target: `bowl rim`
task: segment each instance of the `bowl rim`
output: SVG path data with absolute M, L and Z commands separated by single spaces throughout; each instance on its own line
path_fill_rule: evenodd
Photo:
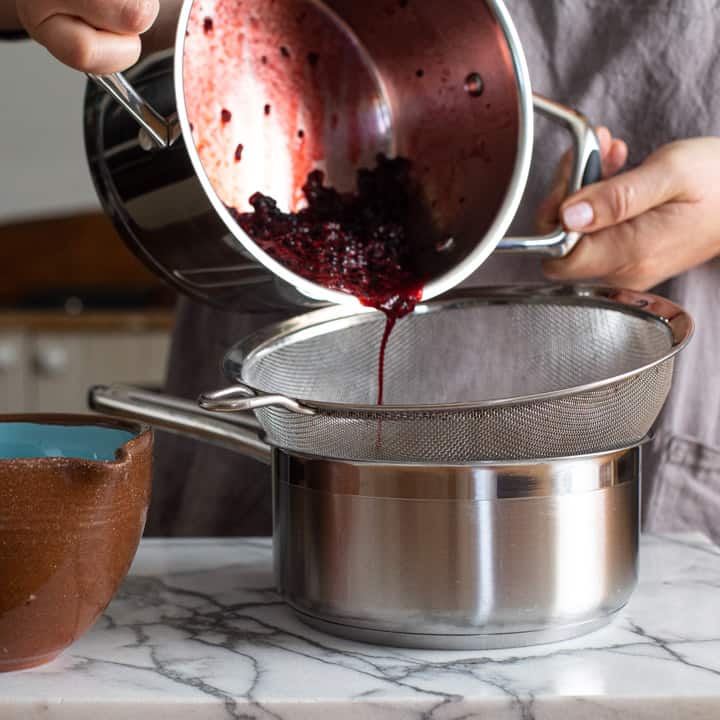
M 114 460 L 97 460 L 75 457 L 52 457 L 0 458 L 0 465 L 8 466 L 15 465 L 35 465 L 39 463 L 56 467 L 81 464 L 86 466 L 109 467 L 119 467 L 131 463 L 133 454 L 144 449 L 144 444 L 151 453 L 154 437 L 153 429 L 145 423 L 99 415 L 76 413 L 0 413 L 0 427 L 6 423 L 20 423 L 50 426 L 59 425 L 82 427 L 101 427 L 117 430 L 123 430 L 132 433 L 132 437 L 117 448 Z

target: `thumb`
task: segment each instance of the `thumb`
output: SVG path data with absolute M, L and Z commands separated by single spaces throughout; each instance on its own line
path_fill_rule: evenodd
M 673 175 L 664 164 L 651 157 L 642 166 L 585 188 L 566 200 L 559 213 L 567 230 L 589 233 L 617 225 L 641 215 L 649 210 L 672 200 L 679 192 Z

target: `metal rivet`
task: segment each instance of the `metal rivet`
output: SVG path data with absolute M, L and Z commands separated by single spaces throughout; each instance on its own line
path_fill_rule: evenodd
M 138 141 L 141 149 L 147 152 L 154 150 L 158 147 L 157 143 L 144 128 L 139 131 L 138 137 Z
M 435 248 L 437 253 L 444 253 L 452 251 L 455 247 L 456 242 L 454 237 L 450 237 L 436 243 Z
M 484 91 L 484 81 L 480 74 L 476 72 L 472 72 L 465 78 L 465 91 L 472 97 L 480 97 Z

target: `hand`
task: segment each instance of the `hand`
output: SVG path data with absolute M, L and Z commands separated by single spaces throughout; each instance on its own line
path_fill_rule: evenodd
M 151 27 L 159 12 L 159 0 L 17 0 L 17 14 L 20 21 L 31 36 L 50 51 L 57 59 L 75 69 L 89 73 L 102 74 L 123 70 L 138 61 L 141 51 L 140 35 Z
M 573 156 L 572 151 L 568 151 L 563 157 L 558 166 L 553 183 L 553 188 L 551 192 L 538 208 L 536 216 L 537 229 L 541 233 L 546 234 L 555 230 L 560 223 L 560 209 L 568 195 L 568 186 L 573 166 Z M 628 156 L 628 147 L 624 141 L 614 138 L 607 127 L 602 126 L 595 129 L 600 146 L 602 162 L 603 177 L 608 178 L 613 176 L 625 166 Z
M 662 147 L 638 167 L 587 187 L 565 201 L 553 212 L 550 205 L 544 205 L 541 220 L 546 223 L 553 214 L 561 219 L 567 229 L 587 233 L 567 258 L 544 262 L 544 271 L 551 280 L 593 280 L 634 290 L 646 290 L 720 255 L 720 139 L 708 137 L 675 142 Z

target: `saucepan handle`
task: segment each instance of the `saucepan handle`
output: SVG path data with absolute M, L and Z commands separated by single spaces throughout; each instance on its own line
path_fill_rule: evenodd
M 199 400 L 199 406 L 208 411 L 228 413 L 239 412 L 245 412 L 267 407 L 280 407 L 296 414 L 311 416 L 316 414 L 315 410 L 303 405 L 295 400 L 283 395 L 265 395 L 256 393 L 253 389 L 245 385 L 239 384 L 216 392 L 203 394 Z
M 538 95 L 534 95 L 534 104 L 536 111 L 565 126 L 571 133 L 574 147 L 573 166 L 568 191 L 568 197 L 587 185 L 595 183 L 602 179 L 602 161 L 599 141 L 591 123 L 584 115 L 568 107 Z M 562 227 L 558 227 L 555 231 L 545 236 L 506 238 L 499 244 L 497 251 L 507 253 L 530 253 L 553 257 L 564 257 L 572 251 L 582 237 L 581 233 L 567 231 Z
M 147 150 L 157 147 L 164 149 L 170 147 L 182 133 L 176 116 L 166 118 L 151 106 L 133 87 L 123 74 L 119 73 L 105 75 L 98 75 L 88 74 L 88 77 L 115 99 L 135 120 L 141 128 L 140 145 Z
M 252 415 L 238 415 L 231 418 L 215 416 L 198 408 L 195 404 L 184 400 L 127 386 L 115 385 L 111 386 L 96 386 L 90 389 L 88 403 L 93 410 L 106 414 L 140 421 L 176 434 L 188 435 L 232 450 L 265 463 L 270 463 L 272 454 L 271 447 L 259 437 L 260 426 Z

